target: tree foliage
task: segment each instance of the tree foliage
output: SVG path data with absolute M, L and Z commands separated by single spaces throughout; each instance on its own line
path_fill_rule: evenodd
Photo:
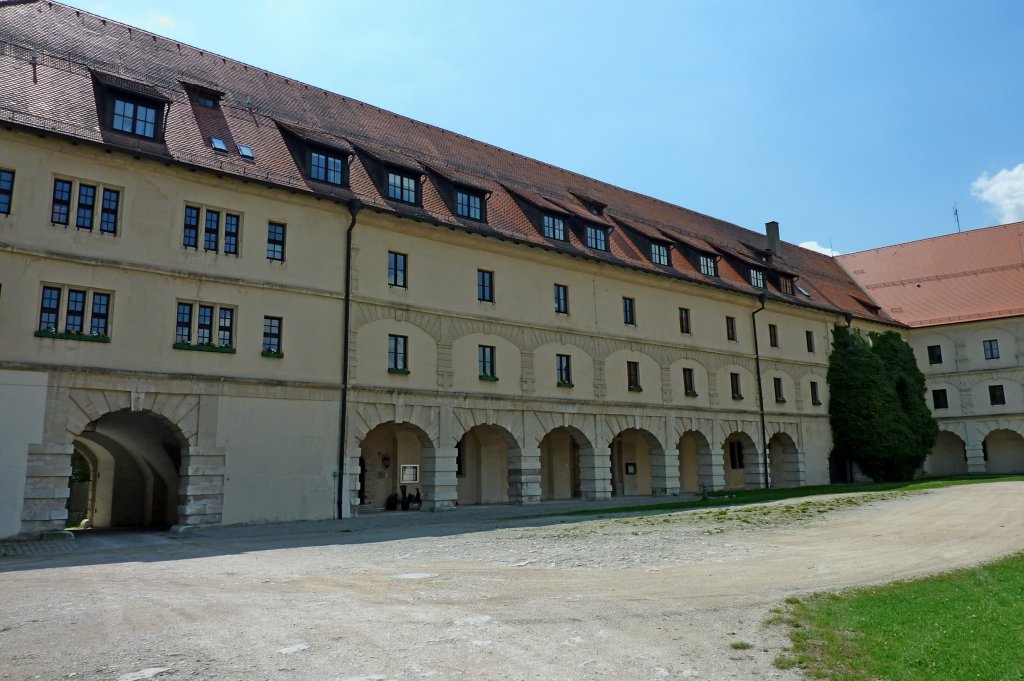
M 871 343 L 844 326 L 836 326 L 827 378 L 830 392 L 830 418 L 836 455 L 852 459 L 864 473 L 877 481 L 907 480 L 922 465 L 934 443 L 938 430 L 925 401 L 925 380 L 917 366 L 912 350 L 897 333 L 870 334 Z

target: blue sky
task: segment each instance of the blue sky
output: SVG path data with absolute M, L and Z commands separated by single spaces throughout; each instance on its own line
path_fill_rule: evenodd
M 575 171 L 760 231 L 767 220 L 779 220 L 785 241 L 815 243 L 849 252 L 956 231 L 952 207 L 957 204 L 963 230 L 1024 219 L 1024 94 L 1020 42 L 1024 25 L 1024 2 L 1003 0 L 902 2 L 828 0 L 617 2 L 563 0 L 469 1 L 229 0 L 71 0 L 72 5 L 149 30 Z

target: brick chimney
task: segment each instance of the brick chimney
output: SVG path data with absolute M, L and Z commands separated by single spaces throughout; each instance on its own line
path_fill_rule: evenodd
M 767 242 L 767 250 L 770 256 L 778 255 L 779 250 L 780 239 L 779 230 L 779 223 L 776 221 L 770 221 L 765 223 Z

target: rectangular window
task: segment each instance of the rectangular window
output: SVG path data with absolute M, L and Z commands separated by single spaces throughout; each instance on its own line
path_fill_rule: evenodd
M 394 287 L 407 288 L 406 268 L 407 256 L 404 254 L 393 252 L 388 252 L 388 285 Z
M 82 333 L 84 328 L 86 291 L 74 289 L 68 289 L 67 302 L 65 320 L 65 332 L 70 333 Z
M 238 255 L 238 241 L 240 216 L 226 212 L 224 226 L 224 253 L 231 255 Z
M 786 401 L 784 393 L 784 390 L 782 378 L 778 377 L 774 377 L 773 382 L 775 401 L 779 403 L 783 403 Z
M 735 440 L 729 441 L 730 468 L 734 470 L 744 469 L 745 467 L 743 447 L 741 442 Z
M 112 125 L 112 129 L 147 138 L 155 138 L 156 134 L 157 111 L 154 107 L 120 98 L 115 98 Z
M 282 330 L 282 325 L 283 321 L 281 317 L 264 316 L 264 321 L 262 347 L 262 352 L 269 353 L 278 354 L 282 352 L 281 346 Z
M 54 183 L 51 214 L 51 223 L 68 226 L 72 186 L 72 182 L 65 180 L 57 179 Z
M 285 239 L 286 226 L 280 223 L 268 222 L 267 250 L 266 256 L 268 260 L 282 262 L 284 261 Z
M 406 203 L 415 205 L 417 202 L 417 183 L 416 178 L 396 172 L 388 172 L 388 198 Z
M 212 304 L 193 302 L 177 302 L 175 344 L 203 346 L 207 348 L 223 348 L 220 352 L 234 353 L 234 330 L 235 308 Z M 179 349 L 189 349 L 184 347 Z
M 94 292 L 92 302 L 90 326 L 90 334 L 96 336 L 105 336 L 109 335 L 109 322 L 110 294 L 104 293 Z
M 681 307 L 679 310 L 679 316 L 680 332 L 683 334 L 691 334 L 690 309 Z
M 213 332 L 214 307 L 207 305 L 199 305 L 198 310 L 198 318 L 196 339 L 199 344 L 204 345 L 208 345 L 212 344 Z
M 752 268 L 750 271 L 750 284 L 755 287 L 760 288 L 765 288 L 764 277 L 764 271 L 759 269 Z
M 590 226 L 586 226 L 585 238 L 587 247 L 592 249 L 606 251 L 608 250 L 607 239 L 607 232 L 603 229 Z
M 60 311 L 60 304 L 62 292 L 61 288 L 51 287 L 43 287 L 38 328 L 39 331 L 51 331 L 56 332 L 58 329 L 58 322 Z
M 76 225 L 77 229 L 92 230 L 93 226 L 96 194 L 96 187 L 84 184 L 79 184 Z
M 559 387 L 572 387 L 571 356 L 562 354 L 556 354 L 556 379 Z
M 683 373 L 683 384 L 685 396 L 695 397 L 697 394 L 695 386 L 694 371 L 692 368 L 684 367 L 682 371 Z
M 388 340 L 388 368 L 389 372 L 398 373 L 407 373 L 409 370 L 407 353 L 408 337 L 400 335 L 389 335 Z
M 193 304 L 189 303 L 184 303 L 178 302 L 177 307 L 176 330 L 175 343 L 191 343 L 192 337 Z
M 344 184 L 344 163 L 342 159 L 328 154 L 317 152 L 310 152 L 310 175 L 311 179 L 317 180 L 340 186 Z
M 787 276 L 780 276 L 780 290 L 783 294 L 790 295 L 795 295 L 794 290 L 794 282 L 792 278 Z
M 219 244 L 220 220 L 220 211 L 206 209 L 204 236 L 204 250 L 217 252 Z
M 568 314 L 568 289 L 566 285 L 554 284 L 554 309 L 557 314 Z
M 943 362 L 941 346 L 939 345 L 931 345 L 927 347 L 928 361 L 930 365 L 941 364 Z
M 497 379 L 495 362 L 496 348 L 493 346 L 480 345 L 478 348 L 478 357 L 479 377 L 482 379 Z
M 653 263 L 666 266 L 669 266 L 669 254 L 668 247 L 663 244 L 651 243 L 651 258 Z
M 456 192 L 456 212 L 458 216 L 465 217 L 478 221 L 482 220 L 483 214 L 482 210 L 483 202 L 483 197 L 478 193 L 460 190 Z
M 948 401 L 946 389 L 936 389 L 932 391 L 933 403 L 933 409 L 948 409 Z
M 183 240 L 183 247 L 188 248 L 197 249 L 198 245 L 198 229 L 200 209 L 198 207 L 186 206 L 185 210 Z
M 807 330 L 805 333 L 806 348 L 808 353 L 815 353 L 815 340 L 813 331 Z
M 117 224 L 120 194 L 119 190 L 108 189 L 104 189 L 103 194 L 101 214 L 100 229 L 100 233 L 115 235 L 117 232 Z
M 812 405 L 817 406 L 821 406 L 821 401 L 819 395 L 819 389 L 817 381 L 810 381 L 810 392 Z
M 984 356 L 986 360 L 997 359 L 1000 357 L 998 341 L 997 339 L 992 339 L 990 340 L 984 340 L 983 342 Z
M 636 325 L 635 306 L 635 299 L 628 297 L 623 297 L 623 316 L 624 324 L 631 325 Z
M 992 385 L 988 387 L 989 392 L 990 402 L 991 405 L 1006 405 L 1004 387 L 1001 385 Z
M 220 308 L 218 322 L 218 345 L 222 347 L 233 347 L 233 330 L 234 310 L 231 308 Z
M 560 218 L 548 215 L 543 216 L 543 232 L 545 237 L 562 241 L 566 241 L 565 232 L 564 221 Z
M 769 332 L 769 338 L 770 346 L 775 348 L 779 348 L 778 329 L 777 324 L 769 324 L 768 328 Z
M 14 172 L 6 170 L 0 170 L 0 214 L 9 215 L 11 210 L 13 192 Z
M 734 317 L 730 316 L 726 316 L 726 322 L 727 340 L 732 341 L 737 341 L 736 322 Z
M 699 260 L 699 267 L 701 274 L 709 276 L 718 277 L 717 259 L 712 256 L 700 255 Z
M 742 399 L 740 376 L 738 373 L 730 373 L 730 381 L 731 395 L 733 399 L 738 400 Z
M 478 270 L 478 301 L 494 303 L 494 272 L 485 270 Z
M 633 361 L 627 361 L 626 365 L 627 371 L 627 386 L 630 391 L 638 391 L 642 389 L 640 381 L 640 367 L 639 362 Z

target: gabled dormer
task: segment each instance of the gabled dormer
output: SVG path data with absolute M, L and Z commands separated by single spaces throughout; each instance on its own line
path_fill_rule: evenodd
M 378 148 L 371 149 L 365 144 L 354 144 L 356 152 L 382 197 L 389 202 L 418 207 L 422 207 L 422 183 L 424 171 L 417 162 Z
M 587 212 L 594 216 L 599 217 L 604 216 L 607 204 L 590 197 L 585 194 L 575 191 L 570 190 L 570 194 L 578 200 L 583 205 Z
M 295 160 L 297 165 L 308 180 L 325 185 L 345 188 L 349 187 L 349 164 L 353 152 L 347 145 L 345 140 L 301 128 L 297 126 L 276 121 L 284 139 Z
M 513 199 L 522 212 L 530 221 L 541 236 L 549 241 L 561 243 L 568 243 L 572 227 L 572 214 L 568 211 L 538 194 L 525 190 L 518 190 L 502 185 L 505 190 Z
M 618 224 L 624 233 L 633 243 L 653 264 L 664 267 L 672 267 L 672 253 L 674 249 L 674 243 L 663 236 L 659 230 L 633 222 L 626 222 L 618 217 L 613 217 L 614 222 Z
M 430 166 L 425 166 L 429 177 L 451 213 L 458 218 L 483 223 L 487 223 L 487 201 L 491 195 L 490 191 L 455 177 L 449 173 Z
M 92 70 L 98 117 L 104 130 L 113 133 L 127 135 L 143 140 L 159 143 L 164 143 L 167 114 L 171 101 L 153 86 L 114 75 Z

